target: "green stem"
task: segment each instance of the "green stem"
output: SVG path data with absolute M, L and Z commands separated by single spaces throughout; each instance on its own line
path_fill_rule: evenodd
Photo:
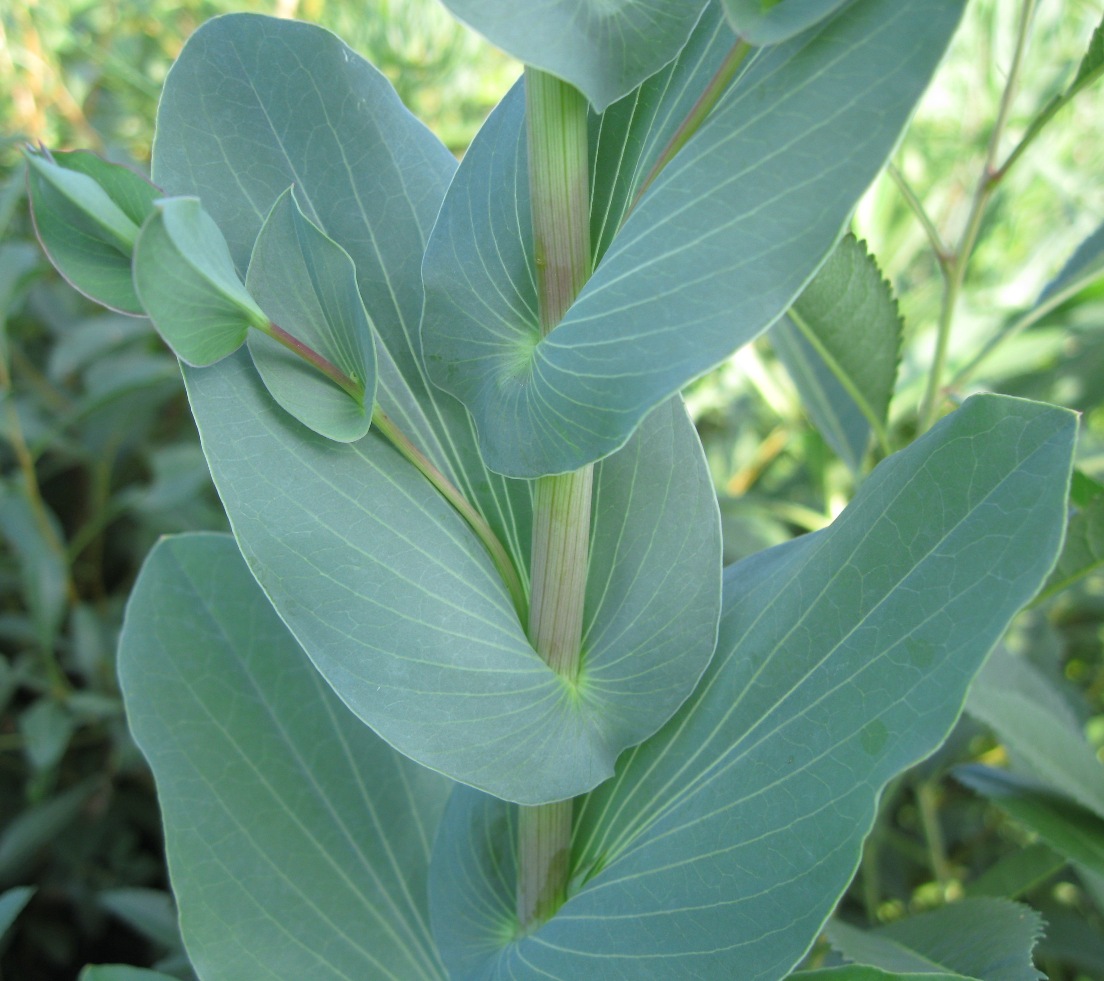
M 254 325 L 259 329 L 324 374 L 358 403 L 364 400 L 364 382 L 351 378 L 329 360 L 273 322 L 257 320 Z
M 530 191 L 542 337 L 553 331 L 592 272 L 589 220 L 589 164 L 586 99 L 573 87 L 545 73 L 527 67 L 525 74 Z M 529 637 L 539 655 L 573 687 L 579 674 L 586 571 L 588 567 L 593 466 L 571 473 L 540 478 L 535 482 Z M 550 917 L 563 901 L 570 869 L 571 800 L 519 809 L 517 913 L 522 929 L 529 930 Z
M 952 324 L 968 265 L 973 253 L 986 208 L 1001 175 L 996 164 L 1000 143 L 1004 134 L 1022 67 L 1028 31 L 1037 0 L 1023 0 L 1015 50 L 995 122 L 991 132 L 984 165 L 975 190 L 966 222 L 956 250 L 950 258 L 938 326 L 936 348 L 920 412 L 920 430 L 925 431 L 934 424 L 939 408 L 943 376 L 945 372 Z
M 715 107 L 753 46 L 742 39 L 738 39 L 690 111 L 657 159 L 638 189 L 627 214 L 633 210 L 650 185 L 698 130 Z
M 515 567 L 500 540 L 483 517 L 455 486 L 411 441 L 385 413 L 377 404 L 373 410 L 372 424 L 395 448 L 401 455 L 417 468 L 466 521 L 487 550 L 496 568 L 506 585 L 521 622 L 525 623 L 528 615 L 525 592 Z

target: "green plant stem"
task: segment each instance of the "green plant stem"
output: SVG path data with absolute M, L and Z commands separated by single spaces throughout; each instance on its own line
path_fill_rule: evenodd
M 920 412 L 920 431 L 926 431 L 934 424 L 938 412 L 943 378 L 946 367 L 952 323 L 968 265 L 973 253 L 985 211 L 993 192 L 1005 171 L 997 166 L 997 158 L 1021 71 L 1029 27 L 1037 0 L 1023 0 L 1015 49 L 995 122 L 991 132 L 983 168 L 973 195 L 968 215 L 957 247 L 948 259 L 946 280 L 938 325 L 936 347 Z
M 545 73 L 527 67 L 525 77 L 530 191 L 542 337 L 553 331 L 592 272 L 589 223 L 589 164 L 586 99 L 573 87 Z M 540 478 L 535 482 L 529 637 L 540 656 L 572 687 L 578 678 L 589 542 L 593 468 L 589 466 L 571 473 Z M 550 917 L 563 900 L 570 871 L 571 800 L 539 806 L 519 808 L 517 914 L 522 929 L 527 931 Z
M 373 411 L 372 424 L 396 449 L 406 459 L 417 468 L 466 521 L 487 550 L 496 568 L 506 585 L 521 622 L 525 623 L 529 613 L 524 589 L 513 563 L 500 540 L 483 517 L 455 486 L 412 442 L 377 405 Z
M 351 378 L 326 358 L 273 322 L 257 320 L 254 325 L 259 329 L 324 374 L 358 403 L 364 401 L 364 386 L 362 381 Z
M 633 210 L 650 185 L 698 130 L 715 107 L 753 47 L 741 37 L 734 45 L 690 111 L 657 159 L 638 189 L 626 216 Z

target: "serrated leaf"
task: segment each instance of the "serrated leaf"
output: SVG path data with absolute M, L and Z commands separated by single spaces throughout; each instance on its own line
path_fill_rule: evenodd
M 348 443 L 364 436 L 369 429 L 376 390 L 376 360 L 373 329 L 357 288 L 355 267 L 347 254 L 305 217 L 290 187 L 273 205 L 253 249 L 246 281 L 247 289 L 272 321 L 328 360 L 364 389 L 358 402 L 317 369 L 260 330 L 250 332 L 246 343 L 265 385 L 282 407 L 306 426 L 330 439 Z
M 860 472 L 872 429 L 883 449 L 888 449 L 886 419 L 896 377 L 902 324 L 891 289 L 864 245 L 848 234 L 842 240 L 787 314 L 771 330 L 770 336 L 776 352 L 794 381 L 806 410 L 829 444 L 854 472 Z
M 562 78 L 581 90 L 598 112 L 628 93 L 676 57 L 705 7 L 707 0 L 681 0 L 677 3 L 652 4 L 646 0 L 620 0 L 614 4 L 603 0 L 554 0 L 536 5 L 518 4 L 512 0 L 442 0 L 451 11 L 501 49 L 521 61 Z
M 576 469 L 617 449 L 652 408 L 768 327 L 789 306 L 834 246 L 858 198 L 886 159 L 956 27 L 963 4 L 955 0 L 916 5 L 886 0 L 858 0 L 824 22 L 818 32 L 769 49 L 751 62 L 694 137 L 648 187 L 561 324 L 543 339 L 534 320 L 523 117 L 517 96 L 504 102 L 479 133 L 453 182 L 426 251 L 423 270 L 428 296 L 422 334 L 433 380 L 466 403 L 476 422 L 483 457 L 494 471 L 524 478 Z
M 985 797 L 1036 834 L 1045 842 L 1072 861 L 1084 866 L 1099 875 L 1104 875 L 1104 819 L 1098 815 L 1038 782 L 980 765 L 957 767 L 953 775 L 971 789 Z
M 762 0 L 723 0 L 727 16 L 735 32 L 753 45 L 762 46 L 777 44 L 811 28 L 844 4 L 848 0 L 777 0 L 769 3 Z
M 635 981 L 738 977 L 743 981 L 781 977 L 800 960 L 853 876 L 885 782 L 939 745 L 958 715 L 969 678 L 1047 573 L 1060 544 L 1075 423 L 1063 409 L 983 395 L 969 400 L 907 449 L 883 461 L 863 483 L 851 506 L 828 528 L 744 560 L 726 571 L 725 607 L 717 651 L 696 692 L 658 734 L 620 758 L 616 776 L 576 804 L 570 896 L 553 919 L 517 941 L 512 889 L 511 807 L 465 788 L 456 788 L 445 813 L 431 865 L 431 908 L 435 937 L 455 978 L 571 979 L 586 975 L 600 959 L 603 979 Z
M 154 771 L 164 821 L 169 868 L 180 911 L 181 931 L 197 973 L 210 981 L 248 977 L 335 979 L 382 977 L 437 979 L 444 975 L 430 939 L 421 889 L 434 830 L 449 784 L 395 753 L 347 712 L 311 666 L 255 584 L 230 537 L 204 534 L 162 539 L 148 557 L 130 599 L 120 645 L 120 676 L 132 732 Z
M 144 311 L 131 282 L 131 256 L 140 225 L 152 210 L 158 190 L 138 174 L 85 152 L 58 154 L 52 157 L 28 151 L 28 187 L 34 221 L 40 241 L 52 263 L 75 288 L 103 305 L 127 313 L 139 315 Z
M 1104 818 L 1104 770 L 1062 697 L 1037 670 L 1024 659 L 1000 647 L 989 660 L 971 687 L 966 706 L 968 712 L 992 728 L 1020 764 L 1027 766 L 1033 775 Z
M 827 933 L 834 947 L 849 959 L 875 965 L 890 971 L 932 973 L 951 971 L 987 981 L 1035 981 L 1045 977 L 1036 970 L 1032 962 L 1032 950 L 1043 932 L 1043 921 L 1039 913 L 1024 905 L 997 899 L 969 899 L 865 932 L 838 920 L 828 924 Z
M 484 549 L 458 514 L 374 430 L 357 444 L 331 444 L 284 419 L 238 355 L 215 367 L 184 374 L 209 464 L 238 541 L 258 580 L 315 664 L 353 711 L 400 751 L 449 776 L 509 799 L 537 803 L 581 794 L 611 774 L 618 752 L 653 733 L 689 694 L 712 653 L 719 607 L 720 535 L 715 499 L 700 446 L 684 410 L 677 400 L 659 409 L 624 450 L 597 470 L 584 632 L 584 675 L 574 691 L 545 664 L 528 642 L 508 594 Z
M 170 349 L 187 364 L 199 366 L 211 364 L 233 352 L 244 342 L 249 327 L 267 325 L 268 320 L 238 278 L 221 231 L 195 197 L 159 199 L 154 213 L 143 226 L 134 249 L 133 266 L 134 284 L 143 308 Z

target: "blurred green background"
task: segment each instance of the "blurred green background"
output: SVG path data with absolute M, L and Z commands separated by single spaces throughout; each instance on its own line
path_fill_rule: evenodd
M 188 977 L 161 857 L 159 822 L 151 778 L 128 736 L 114 672 L 114 647 L 129 589 L 147 550 L 161 533 L 226 526 L 205 469 L 174 361 L 143 321 L 101 311 L 61 282 L 38 250 L 26 209 L 19 149 L 27 141 L 63 148 L 86 147 L 147 171 L 158 90 L 190 31 L 209 17 L 238 9 L 295 17 L 331 28 L 386 73 L 406 103 L 458 156 L 521 68 L 459 25 L 433 0 L 112 0 L 7 0 L 0 13 L 0 541 L 0 978 L 36 981 L 73 978 L 85 963 L 122 962 Z M 750 346 L 687 391 L 721 496 L 727 561 L 828 523 L 847 502 L 858 479 L 832 452 L 803 411 L 793 385 L 765 339 Z M 1063 110 L 1003 181 L 986 212 L 954 320 L 948 380 L 991 339 L 1023 322 L 1043 288 L 1104 219 L 1104 94 L 1098 84 Z M 946 776 L 963 761 L 1002 762 L 1007 753 L 991 732 L 967 718 L 937 757 L 901 778 L 887 798 L 859 877 L 841 909 L 847 916 L 879 922 L 951 901 L 1034 842 L 1030 833 Z M 1020 5 L 1009 0 L 970 0 L 965 24 L 894 161 L 945 241 L 956 240 L 969 209 L 1013 55 Z M 1066 404 L 1084 413 L 1079 467 L 1090 481 L 1104 482 L 1104 285 L 1098 279 L 1000 345 L 971 373 L 948 386 L 951 399 L 985 388 Z M 896 181 L 883 176 L 863 200 L 854 223 L 896 288 L 906 328 L 891 438 L 897 448 L 912 439 L 945 284 L 931 243 Z M 1098 757 L 1104 744 L 1104 578 L 1098 570 L 1024 617 L 1013 640 L 1055 684 Z M 1103 888 L 1058 859 L 1019 893 L 1044 911 L 1051 926 L 1038 958 L 1053 979 L 1104 978 Z M 1001 153 L 1008 153 L 1037 111 L 1070 83 L 1103 10 L 1098 0 L 1043 0 L 1038 6 Z

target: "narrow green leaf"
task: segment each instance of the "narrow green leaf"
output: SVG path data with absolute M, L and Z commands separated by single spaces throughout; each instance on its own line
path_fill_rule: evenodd
M 573 470 L 618 448 L 653 407 L 771 325 L 794 300 L 833 248 L 858 199 L 895 145 L 959 20 L 962 0 L 905 5 L 894 0 L 857 0 L 821 24 L 819 31 L 763 52 L 749 64 L 706 122 L 640 198 L 562 323 L 544 339 L 534 332 L 529 301 L 532 289 L 525 183 L 524 129 L 516 97 L 499 108 L 480 132 L 451 186 L 426 252 L 424 270 L 427 298 L 423 335 L 428 366 L 438 384 L 466 403 L 475 420 L 484 458 L 494 471 L 524 478 Z
M 683 0 L 677 3 L 654 4 L 643 0 L 622 0 L 613 4 L 605 0 L 554 0 L 536 5 L 520 5 L 512 0 L 442 0 L 451 11 L 501 49 L 525 63 L 562 78 L 581 90 L 598 112 L 628 93 L 676 57 L 705 7 L 707 0 Z
M 605 461 L 597 473 L 581 679 L 573 690 L 531 648 L 503 583 L 486 552 L 459 515 L 374 430 L 356 444 L 333 444 L 285 420 L 239 356 L 215 367 L 184 374 L 211 471 L 242 549 L 259 582 L 320 671 L 354 712 L 400 751 L 443 773 L 508 799 L 537 803 L 578 795 L 609 776 L 619 752 L 652 734 L 689 694 L 712 653 L 719 610 L 720 522 L 708 471 L 692 426 L 677 400 L 658 410 L 624 451 Z
M 525 577 L 530 546 L 529 487 L 488 473 L 478 453 L 471 419 L 459 403 L 430 384 L 424 370 L 419 325 L 423 303 L 420 264 L 429 232 L 456 164 L 454 156 L 404 106 L 384 76 L 327 30 L 289 20 L 242 14 L 213 18 L 192 35 L 168 76 L 160 103 L 153 159 L 154 179 L 171 194 L 196 194 L 224 232 L 236 267 L 244 275 L 265 216 L 291 184 L 305 215 L 354 259 L 361 296 L 376 330 L 379 383 L 377 399 L 384 412 L 483 513 Z
M 1038 300 L 1037 306 L 1045 306 L 1049 309 L 1056 305 L 1053 301 L 1067 298 L 1097 279 L 1104 275 L 1104 223 L 1080 245 L 1055 278 L 1045 287 Z
M 1075 470 L 1071 499 L 1073 509 L 1068 526 L 1065 544 L 1057 565 L 1040 596 L 1041 601 L 1067 588 L 1104 565 L 1104 486 Z
M 1044 883 L 1067 865 L 1067 858 L 1040 842 L 1035 842 L 1005 856 L 976 879 L 965 886 L 966 897 L 1000 897 L 1014 899 Z
M 36 892 L 36 887 L 28 886 L 22 886 L 9 889 L 0 894 L 0 943 L 7 936 L 14 922 Z
M 152 216 L 144 223 L 135 246 L 133 262 L 134 284 L 143 308 L 166 343 L 181 360 L 190 365 L 209 365 L 241 347 L 250 326 L 266 325 L 268 320 L 237 277 L 223 234 L 195 197 L 160 199 Z
M 109 163 L 89 153 L 58 154 L 52 157 L 28 151 L 25 155 L 28 162 L 27 179 L 33 218 L 41 244 L 55 267 L 76 289 L 105 306 L 130 314 L 142 315 L 143 308 L 135 292 L 131 275 L 131 257 L 139 227 L 152 210 L 158 190 L 142 177 L 122 166 Z
M 1083 88 L 1097 79 L 1104 71 L 1104 19 L 1093 32 L 1087 51 L 1081 61 L 1077 74 L 1069 90 L 1070 95 L 1075 94 Z
M 180 910 L 181 931 L 197 973 L 203 978 L 436 979 L 444 975 L 429 935 L 423 893 L 429 847 L 449 783 L 395 753 L 345 710 L 312 667 L 257 587 L 229 536 L 192 535 L 162 540 L 149 556 L 130 599 L 120 647 L 120 676 L 132 731 L 155 773 L 164 822 L 169 869 Z
M 41 803 L 31 807 L 11 819 L 0 834 L 0 885 L 6 885 L 26 872 L 36 861 L 40 851 L 53 844 L 56 837 L 78 820 L 89 800 L 101 786 L 99 779 L 93 778 L 84 781 Z
M 369 429 L 376 390 L 376 360 L 372 326 L 358 291 L 355 268 L 347 253 L 304 216 L 290 187 L 274 204 L 253 249 L 246 281 L 248 291 L 275 323 L 336 366 L 364 389 L 358 402 L 317 369 L 260 330 L 250 332 L 247 343 L 254 362 L 269 391 L 282 407 L 305 425 L 329 439 L 348 442 L 362 438 Z
M 786 40 L 814 26 L 844 4 L 847 0 L 776 0 L 769 2 L 762 0 L 723 0 L 727 16 L 736 33 L 756 46 L 772 45 Z
M 1065 410 L 996 396 L 980 396 L 969 401 L 907 449 L 883 461 L 864 482 L 851 505 L 829 528 L 748 558 L 726 570 L 724 611 L 717 651 L 695 693 L 658 734 L 621 757 L 615 777 L 576 803 L 570 896 L 555 917 L 529 936 L 516 940 L 511 849 L 500 844 L 514 820 L 511 807 L 465 788 L 456 788 L 447 807 L 431 864 L 430 900 L 435 936 L 454 978 L 574 979 L 601 965 L 602 979 L 634 981 L 736 977 L 750 981 L 781 977 L 801 959 L 854 874 L 882 789 L 891 777 L 930 752 L 953 726 L 972 673 L 1049 571 L 1061 539 L 1076 420 Z
M 99 904 L 128 924 L 140 933 L 168 950 L 180 949 L 182 945 L 179 929 L 177 912 L 171 895 L 159 889 L 127 887 L 108 890 L 100 893 L 97 897 Z
M 806 410 L 828 442 L 855 473 L 860 470 L 872 429 L 884 451 L 888 451 L 886 419 L 897 373 L 902 324 L 891 288 L 863 244 L 848 234 L 842 240 L 788 312 L 770 331 L 775 350 L 796 384 Z
M 1104 875 L 1104 818 L 1038 782 L 980 765 L 957 767 L 953 773 L 960 782 L 990 800 L 1009 815 L 1035 833 L 1045 842 L 1072 861 L 1084 866 L 1099 875 Z
M 1027 906 L 999 899 L 969 899 L 868 931 L 863 931 L 837 920 L 828 925 L 827 934 L 834 947 L 850 959 L 877 966 L 890 971 L 932 973 L 951 971 L 986 981 L 1034 981 L 1046 977 L 1036 970 L 1032 962 L 1032 950 L 1043 932 L 1043 921 L 1039 913 Z
M 989 660 L 971 688 L 966 706 L 968 712 L 992 728 L 1019 764 L 1026 766 L 1034 776 L 1104 818 L 1104 769 L 1086 740 L 1077 721 L 1063 698 L 1038 671 L 1025 660 L 999 647 Z

